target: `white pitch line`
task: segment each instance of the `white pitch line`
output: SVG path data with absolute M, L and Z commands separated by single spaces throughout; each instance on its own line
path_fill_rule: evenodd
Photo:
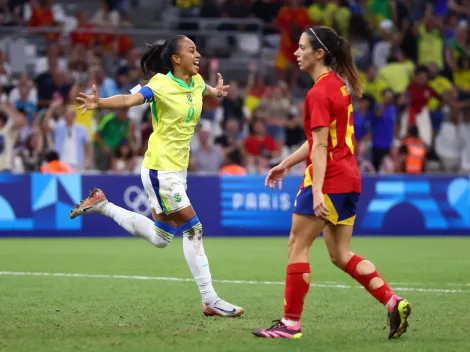
M 63 277 L 86 278 L 117 279 L 140 280 L 170 281 L 177 282 L 194 282 L 194 280 L 189 278 L 167 277 L 143 276 L 120 275 L 100 274 L 68 273 L 27 272 L 20 272 L 0 271 L 0 276 L 28 276 L 51 277 Z M 395 287 L 394 290 L 399 291 L 427 292 L 442 293 L 470 293 L 470 290 L 452 289 L 430 288 L 404 287 Z M 213 282 L 218 283 L 254 285 L 284 285 L 284 282 L 278 281 L 259 281 L 237 280 L 213 280 Z M 343 284 L 321 283 L 311 283 L 310 287 L 325 288 L 345 289 L 360 288 L 364 288 L 361 286 L 356 286 Z

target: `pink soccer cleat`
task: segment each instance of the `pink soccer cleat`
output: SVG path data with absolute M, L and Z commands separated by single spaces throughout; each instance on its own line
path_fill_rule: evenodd
M 280 320 L 274 320 L 274 325 L 267 329 L 254 329 L 252 332 L 255 336 L 263 338 L 279 338 L 294 339 L 298 339 L 302 337 L 302 333 L 300 321 L 297 326 L 291 327 L 287 326 Z

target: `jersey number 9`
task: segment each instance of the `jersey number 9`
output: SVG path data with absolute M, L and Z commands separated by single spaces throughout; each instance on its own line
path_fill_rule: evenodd
M 191 106 L 188 111 L 188 115 L 186 121 L 184 122 L 188 123 L 193 119 L 195 114 L 195 110 L 193 106 Z

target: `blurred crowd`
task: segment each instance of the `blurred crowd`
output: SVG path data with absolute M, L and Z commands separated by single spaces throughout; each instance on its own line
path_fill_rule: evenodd
M 313 83 L 299 71 L 293 55 L 300 35 L 304 29 L 314 25 L 328 25 L 351 42 L 355 62 L 360 69 L 365 95 L 354 99 L 354 120 L 356 147 L 361 171 L 368 174 L 454 172 L 470 173 L 470 0 L 365 0 L 361 1 L 305 0 L 173 0 L 182 18 L 260 18 L 263 22 L 263 45 L 277 51 L 272 70 L 262 71 L 255 63 L 249 64 L 246 86 L 231 80 L 228 96 L 221 100 L 204 99 L 203 113 L 191 145 L 190 171 L 200 173 L 263 174 L 305 141 L 303 129 L 303 96 L 294 96 L 295 88 Z M 13 76 L 8 64 L 15 58 L 0 50 L 0 170 L 16 172 L 40 171 L 138 173 L 152 128 L 150 107 L 146 105 L 120 111 L 101 111 L 80 113 L 74 99 L 80 91 L 89 92 L 92 85 L 97 84 L 101 98 L 128 91 L 138 84 L 144 85 L 139 65 L 142 48 L 134 46 L 129 36 L 110 33 L 101 34 L 77 32 L 76 28 L 131 28 L 128 0 L 102 0 L 100 9 L 92 17 L 81 11 L 71 16 L 51 0 L 0 0 L 0 26 L 62 27 L 64 32 L 45 33 L 47 44 L 31 72 Z M 216 57 L 208 57 L 200 71 L 208 84 L 215 85 L 216 73 L 223 70 Z M 220 29 L 246 31 L 245 25 L 227 25 Z M 181 23 L 180 31 L 197 29 L 194 24 Z M 302 174 L 304 165 L 300 165 L 290 172 Z M 228 38 L 229 43 L 240 38 Z

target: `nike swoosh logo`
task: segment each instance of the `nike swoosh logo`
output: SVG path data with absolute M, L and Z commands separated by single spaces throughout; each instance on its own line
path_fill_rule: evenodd
M 217 307 L 213 307 L 216 309 L 227 314 L 234 314 L 236 313 L 236 309 L 235 308 L 230 311 L 225 310 Z
M 84 208 L 83 211 L 84 212 L 88 212 L 86 211 L 90 209 L 93 207 L 86 207 L 88 208 Z

